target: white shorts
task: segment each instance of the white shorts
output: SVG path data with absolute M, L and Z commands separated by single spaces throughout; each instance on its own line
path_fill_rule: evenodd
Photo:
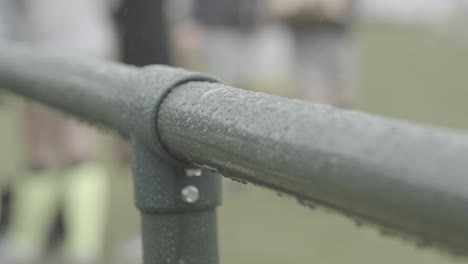
M 255 30 L 245 31 L 220 27 L 207 27 L 206 32 L 204 49 L 202 55 L 206 63 L 205 70 L 231 85 L 244 85 L 256 80 L 265 80 L 271 83 L 280 82 L 286 80 L 286 87 L 289 91 L 282 94 L 302 95 L 311 89 L 327 89 L 327 92 L 333 93 L 350 92 L 346 90 L 354 86 L 355 66 L 354 53 L 352 39 L 348 30 L 334 30 L 327 27 L 318 26 L 305 29 L 299 29 L 278 24 L 262 26 Z
M 218 77 L 228 84 L 233 85 L 244 84 L 259 78 L 259 76 L 271 78 L 288 71 L 290 64 L 289 56 L 290 38 L 284 28 L 276 26 L 264 26 L 252 31 L 245 31 L 221 27 L 207 27 L 205 30 L 205 44 L 202 53 L 206 68 L 204 70 Z
M 294 53 L 293 57 L 295 62 L 294 73 L 297 87 L 303 91 L 306 90 L 317 89 L 317 92 L 340 93 L 354 85 L 355 67 L 354 53 L 351 35 L 348 29 L 331 26 L 321 25 L 317 25 L 305 28 L 291 28 L 294 35 Z M 318 91 L 321 89 L 326 89 L 329 91 Z

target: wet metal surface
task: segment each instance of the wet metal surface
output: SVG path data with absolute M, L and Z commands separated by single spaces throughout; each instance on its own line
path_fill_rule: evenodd
M 381 118 L 356 112 L 339 110 L 329 107 L 236 89 L 218 84 L 188 83 L 172 91 L 162 104 L 158 126 L 162 140 L 171 153 L 179 158 L 216 170 L 225 176 L 267 187 L 296 196 L 302 204 L 318 204 L 330 207 L 358 220 L 375 224 L 386 230 L 394 230 L 417 240 L 419 244 L 440 246 L 465 255 L 468 251 L 468 136 L 439 129 L 415 125 L 406 122 Z
M 88 123 L 111 128 L 124 135 L 132 135 L 136 137 L 154 151 L 159 153 L 166 160 L 176 162 L 166 152 L 160 141 L 155 128 L 155 122 L 160 104 L 170 90 L 179 84 L 193 80 L 201 80 L 211 82 L 217 82 L 214 78 L 180 69 L 157 65 L 138 68 L 111 62 L 104 63 L 96 60 L 56 55 L 52 56 L 46 52 L 39 52 L 18 46 L 0 46 L 0 85 L 4 88 L 27 97 L 44 103 L 68 113 L 72 114 Z
M 34 52 L 5 46 L 0 48 L 0 85 L 17 93 L 53 106 L 94 124 L 107 126 L 132 137 L 139 147 L 135 159 L 135 194 L 137 207 L 144 213 L 146 247 L 154 251 L 144 253 L 151 257 L 166 254 L 155 247 L 163 238 L 151 238 L 155 231 L 165 229 L 169 237 L 171 228 L 179 230 L 178 235 L 188 232 L 186 236 L 174 242 L 190 246 L 188 238 L 203 237 L 214 243 L 215 230 L 195 229 L 191 234 L 186 228 L 204 222 L 214 228 L 214 208 L 219 202 L 219 179 L 213 171 L 240 182 L 249 182 L 295 196 L 301 204 L 309 206 L 321 205 L 332 208 L 361 222 L 372 223 L 385 230 L 395 230 L 417 240 L 422 245 L 433 245 L 461 254 L 468 254 L 468 136 L 435 128 L 312 104 L 305 102 L 245 91 L 214 83 L 213 79 L 173 68 L 153 66 L 141 70 L 113 63 L 106 63 L 38 54 Z M 183 201 L 180 190 L 189 185 L 196 186 L 200 193 L 199 199 L 192 204 Z M 201 177 L 188 177 L 185 168 L 204 167 Z M 176 263 L 177 255 L 173 255 L 168 263 Z M 213 250 L 210 254 L 214 260 L 217 255 Z
M 184 263 L 189 264 L 218 264 L 218 249 L 216 215 L 216 208 L 221 202 L 221 184 L 219 175 L 209 171 L 204 171 L 200 177 L 190 177 L 186 175 L 185 168 L 174 165 L 163 160 L 137 141 L 133 139 L 134 155 L 133 170 L 134 182 L 135 204 L 142 213 L 142 233 L 144 252 L 144 264 L 151 264 L 167 263 L 174 264 Z

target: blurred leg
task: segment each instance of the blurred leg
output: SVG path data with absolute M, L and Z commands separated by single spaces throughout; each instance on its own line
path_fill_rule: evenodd
M 12 192 L 12 208 L 10 225 L 7 232 L 7 240 L 10 244 L 11 259 L 34 259 L 39 258 L 47 243 L 47 237 L 57 211 L 57 200 L 60 193 L 60 180 L 57 172 L 51 169 L 57 164 L 56 148 L 52 141 L 57 130 L 56 122 L 57 116 L 36 107 L 29 106 L 26 112 L 26 117 L 28 136 L 28 161 L 27 172 L 21 177 L 13 183 Z
M 283 96 L 298 97 L 295 90 L 291 89 L 292 75 L 292 58 L 291 60 L 293 42 L 292 35 L 287 27 L 281 24 L 274 23 L 260 26 L 249 34 L 250 42 L 250 49 L 245 54 L 243 58 L 243 69 L 245 70 L 242 75 L 244 80 L 241 84 L 252 90 L 262 92 Z
M 57 212 L 58 207 L 57 203 L 60 189 L 57 172 L 50 170 L 39 171 L 33 171 L 25 175 L 15 183 L 12 190 L 13 194 L 11 222 L 7 235 L 8 247 L 11 260 L 25 260 L 29 263 L 40 258 L 47 244 L 47 240 L 50 229 Z
M 348 107 L 351 103 L 351 95 L 353 83 L 353 58 L 352 42 L 348 26 L 344 25 L 327 23 L 316 24 L 306 27 L 305 26 L 294 28 L 295 39 L 296 81 L 302 95 L 303 99 L 322 104 L 328 104 L 341 107 Z
M 109 186 L 107 171 L 103 165 L 95 161 L 97 140 L 96 132 L 87 125 L 70 119 L 71 120 L 63 120 L 61 124 L 61 134 L 59 140 L 62 150 L 64 161 L 66 165 L 62 173 L 65 178 L 64 199 L 65 245 L 65 257 L 67 263 L 97 263 L 102 253 L 103 248 L 108 204 L 108 184 Z
M 209 73 L 231 85 L 237 85 L 240 80 L 241 62 L 246 50 L 245 48 L 248 44 L 245 38 L 242 38 L 242 34 L 239 30 L 227 27 L 209 26 L 204 26 L 204 32 L 203 36 L 205 45 L 200 47 L 204 66 L 207 67 L 202 70 Z
M 27 141 L 27 157 L 28 167 L 33 170 L 44 170 L 56 166 L 60 159 L 58 151 L 60 150 L 58 147 L 57 139 L 60 135 L 62 118 L 59 114 L 55 113 L 33 104 L 26 105 L 25 125 Z
M 66 182 L 64 206 L 65 233 L 67 234 L 65 240 L 65 250 L 67 263 L 97 263 L 102 254 L 105 238 L 106 220 L 108 204 L 108 187 L 109 185 L 107 171 L 99 164 L 92 162 L 87 162 L 69 169 L 66 173 Z
M 60 121 L 60 132 L 54 140 L 59 143 L 61 149 L 60 152 L 63 153 L 62 160 L 67 166 L 71 166 L 82 163 L 87 162 L 96 158 L 97 146 L 97 133 L 88 125 L 77 121 L 73 119 L 64 119 Z

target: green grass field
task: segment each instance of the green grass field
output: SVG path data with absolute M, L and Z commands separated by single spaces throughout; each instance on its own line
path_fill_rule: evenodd
M 468 263 L 468 260 L 455 259 L 430 249 L 419 249 L 412 245 L 395 238 L 390 238 L 380 235 L 377 230 L 367 227 L 358 227 L 348 219 L 318 210 L 313 210 L 300 206 L 294 199 L 278 197 L 275 193 L 252 186 L 233 187 L 233 183 L 226 182 L 224 203 L 219 212 L 220 242 L 222 264 L 237 264 L 266 263 L 270 264 L 301 263 L 339 264 L 364 263 Z M 460 129 L 468 128 L 468 43 L 452 36 L 438 34 L 425 28 L 401 28 L 385 26 L 367 26 L 358 27 L 356 39 L 360 51 L 361 79 L 358 94 L 357 108 L 367 112 Z M 110 213 L 109 238 L 110 244 L 138 233 L 138 216 L 132 205 L 131 181 L 129 176 L 116 175 L 113 183 L 112 206 Z M 14 111 L 0 113 L 0 126 L 2 133 L 2 172 L 14 171 L 21 154 L 13 143 L 19 136 L 15 128 Z

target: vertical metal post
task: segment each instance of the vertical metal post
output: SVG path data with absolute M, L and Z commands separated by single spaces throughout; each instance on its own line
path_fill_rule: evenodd
M 164 263 L 173 264 L 215 264 L 219 263 L 217 234 L 216 207 L 221 203 L 221 180 L 218 174 L 205 170 L 188 168 L 163 160 L 145 146 L 136 140 L 132 140 L 134 154 L 133 171 L 136 207 L 140 210 L 142 218 L 143 256 L 144 264 L 159 264 Z

